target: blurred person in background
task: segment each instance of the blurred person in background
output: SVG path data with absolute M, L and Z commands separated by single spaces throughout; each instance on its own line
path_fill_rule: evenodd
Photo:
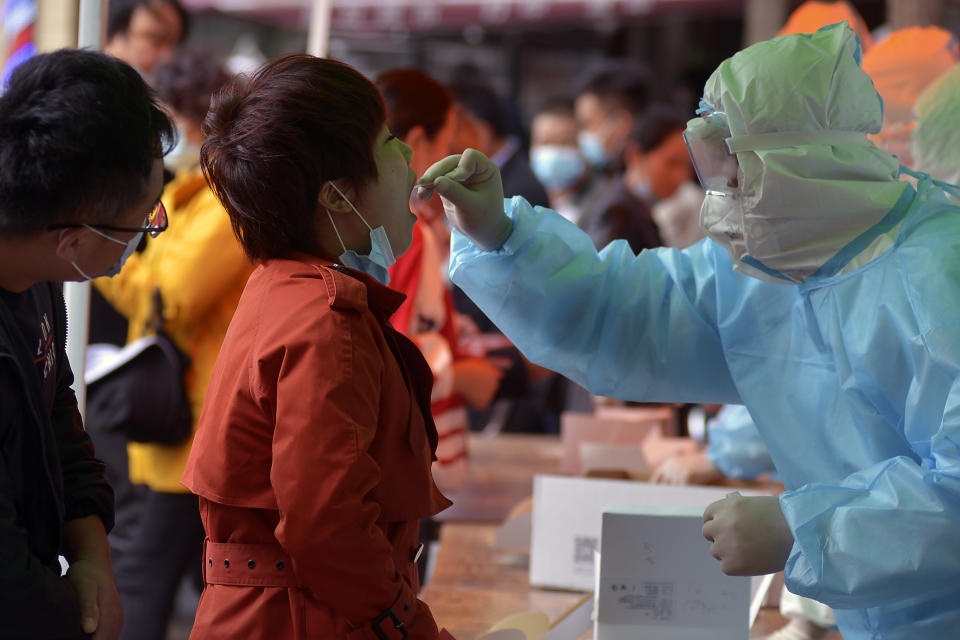
M 174 128 L 139 75 L 122 61 L 91 51 L 63 50 L 30 58 L 14 71 L 0 100 L 0 412 L 0 613 L 3 618 L 1 635 L 7 638 L 113 640 L 119 635 L 124 617 L 113 577 L 107 534 L 113 523 L 113 494 L 84 427 L 72 387 L 73 377 L 65 350 L 67 319 L 61 283 L 117 273 L 145 234 L 159 235 L 167 226 L 159 201 L 163 176 L 161 157 L 173 142 Z M 70 566 L 64 575 L 57 554 L 64 555 Z
M 105 52 L 133 66 L 150 85 L 156 66 L 169 60 L 175 47 L 185 39 L 189 26 L 189 16 L 178 0 L 111 0 L 108 4 Z M 90 295 L 89 345 L 95 350 L 101 345 L 125 345 L 129 330 L 126 318 L 111 307 L 96 288 L 91 288 Z M 130 484 L 111 468 L 125 470 L 127 466 L 125 448 L 119 433 L 107 435 L 101 432 L 102 449 L 108 458 L 108 473 L 119 503 L 130 506 L 136 501 L 139 490 Z M 129 529 L 128 522 L 135 516 L 132 508 L 124 508 L 110 537 L 115 551 L 120 551 Z M 97 356 L 89 351 L 87 361 L 89 371 Z M 167 182 L 173 175 L 167 171 L 164 178 Z
M 582 82 L 575 101 L 575 113 L 579 127 L 579 145 L 586 160 L 596 171 L 614 176 L 622 172 L 624 165 L 623 154 L 638 117 L 649 104 L 649 74 L 642 68 L 634 64 L 620 63 L 608 63 L 591 74 Z
M 575 224 L 580 221 L 582 204 L 589 199 L 588 195 L 593 184 L 593 174 L 578 145 L 578 127 L 574 111 L 573 101 L 565 98 L 556 98 L 547 101 L 536 110 L 531 121 L 530 167 L 547 192 L 550 207 Z
M 157 67 L 170 60 L 175 46 L 184 40 L 189 24 L 189 16 L 178 0 L 111 0 L 108 6 L 106 43 L 103 51 L 134 67 L 149 84 Z M 133 542 L 145 490 L 145 486 L 131 483 L 128 474 L 127 438 L 122 432 L 98 425 L 96 415 L 90 415 L 88 429 L 107 467 L 107 477 L 115 493 L 116 519 L 109 536 L 115 567 Z M 128 318 L 113 308 L 96 287 L 90 289 L 90 304 L 87 364 L 87 372 L 92 371 L 102 355 L 110 352 L 112 346 L 121 346 L 127 343 L 130 333 Z M 164 175 L 165 183 L 174 176 L 169 168 Z M 183 145 L 182 136 L 177 137 L 177 147 Z M 164 159 L 165 167 L 169 160 L 169 152 Z
M 431 164 L 426 158 L 437 158 L 453 152 L 457 147 L 461 124 L 461 113 L 456 107 L 452 95 L 447 87 L 421 71 L 410 68 L 397 68 L 380 73 L 375 82 L 383 95 L 387 107 L 391 130 L 413 150 L 415 167 L 420 167 L 424 170 Z M 449 232 L 441 207 L 435 203 L 418 201 L 414 196 L 412 205 L 420 223 L 429 227 L 438 243 L 445 261 L 448 249 Z
M 692 400 L 746 405 L 787 489 L 779 498 L 730 495 L 705 509 L 703 534 L 725 574 L 756 575 L 783 570 L 790 591 L 832 606 L 843 636 L 900 639 L 953 636 L 960 623 L 960 559 L 955 552 L 960 544 L 960 334 L 955 319 L 960 300 L 960 269 L 954 257 L 960 247 L 960 209 L 945 189 L 903 165 L 867 139 L 882 126 L 883 103 L 868 75 L 862 70 L 859 40 L 848 26 L 839 23 L 810 34 L 787 35 L 750 46 L 721 63 L 706 83 L 698 118 L 690 119 L 685 135 L 706 194 L 700 220 L 709 238 L 684 251 L 653 249 L 636 256 L 622 240 L 598 253 L 586 235 L 554 212 L 503 197 L 495 166 L 475 151 L 448 158 L 430 169 L 417 184 L 440 193 L 452 225 L 451 276 L 534 361 L 569 375 L 596 392 L 632 400 Z M 903 173 L 917 177 L 916 187 L 900 178 Z
M 249 257 L 258 263 L 245 288 L 216 363 L 183 482 L 198 495 L 207 540 L 204 549 L 205 587 L 191 636 L 194 640 L 287 638 L 435 640 L 440 636 L 429 606 L 418 599 L 418 523 L 451 505 L 437 488 L 430 470 L 439 438 L 429 411 L 433 376 L 416 345 L 388 323 L 404 296 L 386 285 L 390 266 L 410 246 L 417 218 L 410 210 L 410 195 L 415 179 L 410 148 L 388 130 L 381 92 L 361 74 L 341 62 L 304 55 L 288 55 L 272 59 L 251 76 L 239 76 L 215 97 L 204 126 L 203 167 Z
M 624 152 L 625 170 L 621 177 L 616 178 L 598 209 L 600 214 L 585 222 L 584 229 L 592 238 L 597 248 L 601 249 L 614 239 L 626 239 L 634 253 L 663 244 L 657 225 L 652 216 L 652 208 L 656 203 L 672 196 L 682 184 L 693 176 L 693 170 L 683 133 L 687 120 L 668 106 L 655 106 L 639 115 Z
M 460 331 L 449 284 L 444 277 L 449 241 L 442 209 L 438 211 L 436 202 L 422 202 L 415 198 L 410 202 L 418 218 L 410 248 L 390 269 L 390 286 L 407 296 L 391 319 L 393 326 L 416 343 L 421 349 L 434 374 L 435 382 L 432 395 L 432 412 L 439 436 L 434 474 L 441 491 L 453 493 L 466 481 L 468 416 L 465 403 L 478 410 L 486 409 L 493 400 L 503 372 L 484 358 L 462 354 L 459 345 Z M 393 69 L 380 74 L 375 82 L 384 97 L 389 130 L 412 149 L 411 168 L 419 175 L 455 147 L 460 115 L 455 108 L 453 96 L 445 86 L 417 69 Z M 442 226 L 444 235 L 438 238 L 437 226 Z
M 165 333 L 191 360 L 184 374 L 194 427 L 198 423 L 214 363 L 251 268 L 233 231 L 228 215 L 206 183 L 200 168 L 201 127 L 213 94 L 231 79 L 221 60 L 210 52 L 187 48 L 176 53 L 172 60 L 156 69 L 153 83 L 161 100 L 169 110 L 179 133 L 174 157 L 165 159 L 177 170 L 174 179 L 165 188 L 162 198 L 171 226 L 166 234 L 148 241 L 144 251 L 133 255 L 116 279 L 99 279 L 94 284 L 109 303 L 129 320 L 130 342 L 156 331 L 158 306 Z M 147 486 L 138 504 L 130 508 L 139 509 L 130 542 L 116 564 L 117 583 L 128 619 L 121 637 L 125 640 L 164 640 L 178 587 L 186 575 L 202 591 L 201 557 L 204 535 L 196 498 L 179 483 L 193 442 L 191 436 L 178 445 L 131 442 L 128 446 L 130 483 Z
M 775 466 L 747 409 L 741 405 L 707 405 L 708 409 L 715 410 L 715 414 L 706 423 L 706 446 L 693 450 L 685 450 L 665 460 L 651 475 L 651 482 L 679 485 L 690 484 L 712 484 L 727 478 L 753 480 L 763 475 L 776 473 Z
M 935 179 L 955 185 L 960 184 L 960 65 L 956 65 L 926 89 L 914 104 L 914 116 L 916 124 L 911 133 L 911 143 L 914 166 L 917 170 L 927 173 Z
M 454 81 L 450 87 L 456 103 L 461 109 L 461 134 L 458 152 L 466 148 L 475 148 L 488 157 L 499 167 L 507 191 L 522 196 L 535 206 L 549 206 L 549 199 L 546 190 L 532 170 L 526 153 L 519 138 L 510 134 L 504 102 L 489 84 L 476 79 L 469 81 Z
M 429 311 L 423 291 L 426 277 L 421 275 L 415 299 L 410 289 L 413 271 L 404 266 L 421 259 L 420 274 L 432 274 L 436 268 L 445 285 L 444 295 L 453 302 L 456 314 L 444 329 L 461 341 L 469 336 L 479 348 L 468 353 L 452 340 L 455 394 L 466 400 L 470 428 L 476 430 L 488 427 L 509 431 L 555 432 L 558 428 L 559 403 L 554 383 L 556 375 L 528 363 L 482 312 L 460 291 L 446 280 L 447 253 L 449 249 L 449 233 L 445 228 L 440 265 L 432 266 L 427 250 L 418 258 L 418 246 L 429 247 L 430 238 L 416 229 L 412 248 L 391 273 L 397 277 L 392 285 L 408 293 L 415 314 L 424 317 Z M 480 146 L 501 153 L 504 166 L 513 168 L 514 186 L 527 189 L 546 204 L 546 195 L 523 157 L 516 137 L 506 138 L 506 116 L 500 99 L 475 73 L 463 84 L 459 95 L 463 102 L 445 86 L 418 70 L 400 69 L 383 73 L 377 81 L 385 97 L 391 129 L 405 140 L 411 140 L 414 151 L 413 167 L 420 173 L 443 156 L 442 144 L 416 145 L 421 136 L 417 129 L 436 128 L 439 113 L 446 111 L 444 121 L 452 126 L 452 137 L 447 137 L 449 130 L 437 129 L 436 140 L 444 140 L 450 150 Z M 414 194 L 413 201 L 421 220 L 435 216 L 445 225 L 446 220 L 438 199 L 423 203 Z M 394 325 L 403 330 L 407 307 L 403 305 L 394 318 Z M 450 441 L 450 447 L 461 437 L 466 445 L 465 433 Z M 422 338 L 414 338 L 420 344 L 427 344 Z M 444 429 L 438 419 L 438 431 Z
M 104 51 L 130 64 L 150 83 L 157 67 L 170 60 L 175 47 L 185 39 L 189 25 L 189 17 L 179 0 L 109 0 L 106 40 Z
M 914 166 L 910 153 L 910 130 L 914 127 L 913 106 L 923 90 L 960 60 L 957 38 L 947 30 L 933 26 L 923 27 L 915 26 L 894 31 L 863 55 L 863 69 L 872 79 L 884 103 L 884 119 L 881 131 L 871 139 L 889 153 L 898 157 L 904 165 Z
M 874 42 L 871 33 L 861 15 L 851 3 L 844 0 L 830 1 L 809 0 L 796 7 L 780 30 L 777 35 L 782 35 L 815 32 L 821 28 L 830 25 L 843 22 L 856 33 L 862 50 L 862 54 L 866 55 L 872 49 Z
M 616 188 L 616 181 L 622 177 L 625 166 L 625 151 L 640 114 L 648 107 L 650 100 L 649 75 L 645 69 L 634 64 L 609 62 L 588 75 L 581 83 L 574 102 L 576 119 L 579 127 L 578 142 L 581 152 L 593 171 L 596 197 L 584 201 L 578 225 L 584 229 L 592 228 L 603 214 L 606 204 L 605 200 Z

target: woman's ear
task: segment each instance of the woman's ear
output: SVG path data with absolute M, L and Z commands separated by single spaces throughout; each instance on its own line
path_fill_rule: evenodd
M 334 185 L 333 181 L 327 181 L 321 186 L 318 198 L 319 205 L 325 209 L 332 211 L 343 212 L 350 211 L 351 207 L 346 199 L 349 198 L 350 202 L 356 202 L 356 191 L 352 186 L 345 184 Z
M 421 125 L 414 125 L 402 139 L 405 144 L 410 147 L 415 157 L 418 157 L 418 152 L 422 155 L 424 151 L 423 147 L 429 140 L 425 128 Z

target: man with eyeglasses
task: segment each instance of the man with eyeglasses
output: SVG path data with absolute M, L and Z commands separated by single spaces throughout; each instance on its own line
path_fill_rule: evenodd
M 151 83 L 155 69 L 170 60 L 175 47 L 184 40 L 189 26 L 189 15 L 178 0 L 110 0 L 107 24 L 107 41 L 104 51 L 130 64 Z
M 66 315 L 61 286 L 63 280 L 83 280 L 117 272 L 145 232 L 154 236 L 166 228 L 165 212 L 159 202 L 162 185 L 162 154 L 172 144 L 173 127 L 138 74 L 129 65 L 95 52 L 64 50 L 34 57 L 16 69 L 0 99 L 0 615 L 4 637 L 116 639 L 123 617 L 112 574 L 106 534 L 113 522 L 113 495 L 83 427 L 71 386 L 73 375 L 65 355 Z M 62 577 L 57 554 L 65 555 L 71 566 Z

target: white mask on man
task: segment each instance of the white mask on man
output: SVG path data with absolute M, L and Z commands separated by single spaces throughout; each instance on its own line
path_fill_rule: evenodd
M 71 264 L 74 268 L 82 277 L 84 282 L 99 277 L 111 277 L 118 274 L 121 270 L 124 264 L 135 251 L 143 236 L 143 232 L 137 233 L 127 242 L 117 239 L 89 225 L 83 225 L 86 229 L 112 242 L 125 245 L 125 250 L 115 263 L 105 272 L 99 276 L 93 276 L 89 275 L 79 267 L 75 261 L 71 261 Z

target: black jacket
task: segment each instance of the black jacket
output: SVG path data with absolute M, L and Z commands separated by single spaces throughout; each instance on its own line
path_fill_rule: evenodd
M 34 368 L 32 353 L 12 312 L 0 298 L 0 620 L 0 638 L 86 638 L 80 627 L 80 611 L 75 589 L 61 574 L 58 558 L 61 548 L 64 522 L 91 515 L 100 517 L 108 531 L 113 522 L 113 494 L 104 477 L 104 465 L 94 457 L 93 447 L 83 427 L 72 385 L 73 377 L 65 352 L 66 312 L 60 284 L 40 283 L 38 293 L 52 296 L 55 320 L 53 324 L 57 347 L 56 368 L 56 396 L 52 406 L 45 401 Z
M 518 195 L 523 196 L 531 205 L 549 207 L 549 200 L 547 192 L 531 169 L 528 159 L 518 147 L 503 163 L 500 169 L 504 194 L 507 198 Z
M 595 210 L 581 219 L 579 225 L 590 235 L 598 251 L 614 240 L 621 239 L 627 240 L 633 252 L 638 254 L 644 249 L 662 246 L 659 230 L 652 216 L 652 208 L 650 203 L 636 196 L 627 186 L 622 177 L 612 183 L 607 197 L 599 202 Z

